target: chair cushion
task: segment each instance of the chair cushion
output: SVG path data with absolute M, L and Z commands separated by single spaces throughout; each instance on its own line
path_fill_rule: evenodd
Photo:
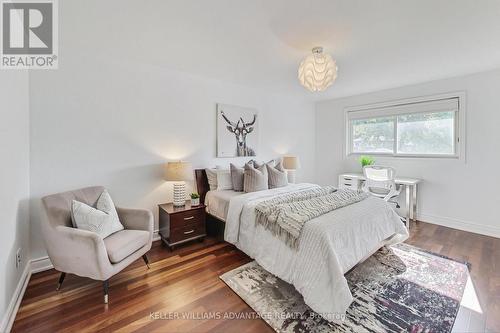
M 123 230 L 115 233 L 109 236 L 104 239 L 104 243 L 108 254 L 109 259 L 111 263 L 115 264 L 121 261 L 148 243 L 150 235 L 149 232 L 141 230 Z

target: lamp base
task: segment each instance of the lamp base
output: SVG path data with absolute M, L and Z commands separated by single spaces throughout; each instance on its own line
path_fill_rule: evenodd
M 173 205 L 176 207 L 185 206 L 186 198 L 186 196 L 185 183 L 174 183 L 173 190 Z
M 295 175 L 295 170 L 287 170 L 287 174 L 288 182 L 291 183 L 295 183 L 296 178 Z

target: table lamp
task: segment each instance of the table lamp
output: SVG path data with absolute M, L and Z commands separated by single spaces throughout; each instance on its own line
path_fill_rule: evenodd
M 193 172 L 191 164 L 187 162 L 177 161 L 179 162 L 168 162 L 165 169 L 165 180 L 174 182 L 173 187 L 173 205 L 178 207 L 185 205 L 186 197 L 186 188 L 185 181 L 189 181 L 193 179 Z
M 295 170 L 299 169 L 300 167 L 300 161 L 298 157 L 296 156 L 284 156 L 282 161 L 283 165 L 283 168 L 288 171 L 287 172 L 288 182 L 290 183 L 294 183 L 295 181 Z

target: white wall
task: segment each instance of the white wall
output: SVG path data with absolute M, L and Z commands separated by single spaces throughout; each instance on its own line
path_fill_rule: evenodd
M 168 160 L 188 160 L 198 168 L 230 163 L 228 159 L 216 159 L 216 102 L 257 108 L 260 113 L 260 147 L 257 158 L 265 160 L 287 153 L 297 154 L 301 158 L 302 168 L 297 175 L 299 181 L 314 181 L 314 104 L 289 95 L 273 95 L 257 88 L 250 88 L 199 77 L 164 67 L 153 66 L 135 57 L 106 57 L 106 50 L 101 49 L 95 54 L 79 46 L 76 41 L 82 38 L 93 38 L 97 44 L 112 49 L 114 44 L 123 45 L 129 43 L 127 26 L 122 26 L 123 33 L 117 35 L 120 40 L 109 40 L 100 32 L 103 27 L 120 25 L 108 14 L 105 21 L 95 21 L 84 29 L 76 23 L 80 14 L 76 3 L 68 7 L 60 1 L 60 67 L 54 71 L 37 71 L 30 74 L 31 122 L 31 191 L 32 257 L 36 259 L 46 255 L 40 233 L 42 214 L 40 199 L 44 195 L 91 185 L 103 185 L 108 188 L 117 205 L 151 209 L 157 216 L 157 204 L 171 201 L 171 188 L 163 179 L 163 164 Z M 151 49 L 145 50 L 144 54 L 163 52 L 160 45 L 151 45 Z M 82 3 L 87 11 L 87 6 L 96 6 L 95 11 L 99 11 L 100 2 Z M 165 65 L 170 55 L 164 53 Z M 135 26 L 141 26 L 140 22 L 134 22 Z M 178 52 L 189 52 L 188 48 Z
M 0 100 L 3 104 L 0 108 L 0 218 L 1 231 L 0 236 L 0 331 L 4 330 L 7 323 L 7 311 L 21 275 L 27 263 L 29 254 L 29 159 L 29 112 L 28 73 L 17 71 L 0 71 Z M 15 264 L 16 252 L 21 247 L 23 260 L 21 267 L 17 269 Z
M 500 174 L 497 170 L 500 163 L 500 97 L 499 93 L 500 81 L 500 70 L 493 71 L 372 93 L 320 102 L 316 106 L 316 169 L 318 181 L 323 184 L 337 184 L 337 174 L 350 171 L 362 171 L 356 157 L 345 157 L 342 150 L 344 143 L 344 107 L 459 91 L 466 91 L 467 96 L 466 143 L 466 162 L 448 159 L 376 158 L 378 164 L 386 164 L 395 167 L 399 175 L 424 179 L 419 196 L 419 219 L 469 231 L 500 237 L 500 224 L 497 213 L 500 197 L 498 186 L 500 182 Z

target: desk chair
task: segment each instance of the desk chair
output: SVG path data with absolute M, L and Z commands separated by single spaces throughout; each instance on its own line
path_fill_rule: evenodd
M 394 168 L 390 167 L 370 165 L 363 167 L 363 174 L 366 179 L 362 187 L 362 190 L 376 197 L 381 198 L 387 202 L 394 204 L 396 208 L 401 208 L 395 199 L 401 194 L 401 187 L 397 186 L 395 182 L 395 178 L 396 172 Z M 406 222 L 406 219 L 402 218 Z

